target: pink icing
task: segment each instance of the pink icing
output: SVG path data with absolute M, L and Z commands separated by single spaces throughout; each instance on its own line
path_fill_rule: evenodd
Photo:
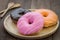
M 42 15 L 40 13 L 36 12 L 29 12 L 27 13 L 20 18 L 19 19 L 17 23 L 17 27 L 19 32 L 25 35 L 30 34 L 36 33 L 37 32 L 43 28 L 44 24 L 44 19 Z

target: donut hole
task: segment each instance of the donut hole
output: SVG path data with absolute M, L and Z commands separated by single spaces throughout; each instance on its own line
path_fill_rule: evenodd
M 29 22 L 29 24 L 32 24 L 32 22 Z
M 33 23 L 33 20 L 31 19 L 29 19 L 28 23 L 31 24 Z
M 46 11 L 42 12 L 42 14 L 45 18 L 46 17 L 48 16 L 48 12 L 44 12 Z
M 21 12 L 20 14 L 19 12 L 19 15 L 23 15 L 24 13 L 25 12 Z
M 34 21 L 29 21 L 29 24 L 32 24 L 33 22 Z

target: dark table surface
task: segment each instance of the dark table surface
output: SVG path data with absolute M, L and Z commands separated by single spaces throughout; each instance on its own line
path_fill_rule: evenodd
M 60 20 L 60 0 L 0 0 L 0 11 L 7 8 L 8 3 L 11 2 L 20 3 L 21 4 L 23 8 L 28 8 L 26 9 L 33 8 L 37 8 L 35 9 L 41 8 L 45 8 L 50 9 L 56 12 L 56 13 L 59 17 L 59 22 Z M 3 24 L 4 18 L 8 15 L 6 15 L 1 19 L 0 17 L 0 40 L 23 40 L 15 37 L 14 37 L 7 33 L 5 29 L 4 28 Z M 39 40 L 60 40 L 60 26 L 57 31 L 52 35 L 46 38 L 42 39 Z

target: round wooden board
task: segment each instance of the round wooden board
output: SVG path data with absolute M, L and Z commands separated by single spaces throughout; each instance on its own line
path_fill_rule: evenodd
M 4 22 L 4 26 L 8 33 L 16 37 L 26 39 L 32 39 L 43 38 L 47 37 L 55 32 L 59 26 L 59 22 L 58 20 L 57 24 L 51 27 L 46 28 L 42 28 L 44 29 L 39 32 L 37 33 L 39 34 L 28 36 L 26 36 L 19 33 L 17 29 L 16 24 L 14 24 L 10 17 L 10 15 L 9 15 L 5 18 Z

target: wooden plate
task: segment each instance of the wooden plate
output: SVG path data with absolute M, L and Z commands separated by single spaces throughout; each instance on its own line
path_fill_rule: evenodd
M 5 18 L 4 22 L 4 26 L 8 33 L 16 37 L 24 39 L 32 39 L 43 38 L 47 37 L 55 32 L 59 26 L 59 20 L 56 25 L 55 25 L 51 27 L 45 28 L 44 27 L 42 31 L 38 32 L 38 34 L 30 36 L 26 36 L 21 34 L 19 34 L 17 29 L 16 24 L 14 24 L 10 17 L 10 15 L 9 15 Z

